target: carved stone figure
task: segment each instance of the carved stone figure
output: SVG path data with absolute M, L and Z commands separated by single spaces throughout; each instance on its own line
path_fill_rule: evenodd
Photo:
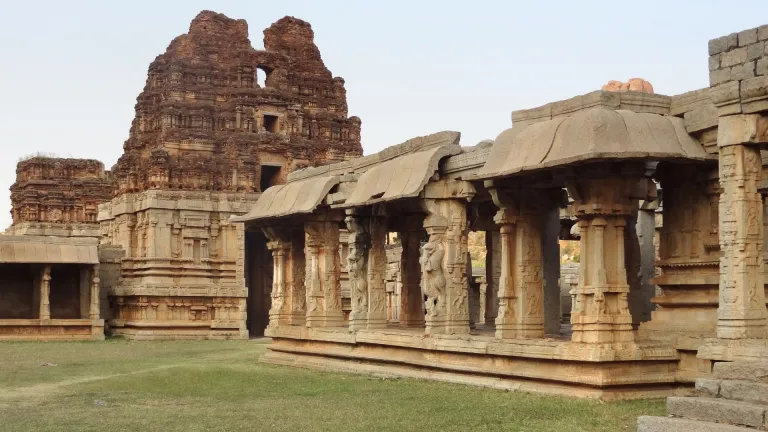
M 446 284 L 443 267 L 443 259 L 445 254 L 440 235 L 433 234 L 428 241 L 422 248 L 421 267 L 422 265 L 422 286 L 423 294 L 427 296 L 425 306 L 427 314 L 431 316 L 436 316 L 445 308 L 444 299 Z

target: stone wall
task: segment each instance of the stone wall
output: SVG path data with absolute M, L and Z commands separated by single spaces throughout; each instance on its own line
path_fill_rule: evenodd
M 711 40 L 709 46 L 710 94 L 720 116 L 742 113 L 753 113 L 768 109 L 768 40 L 768 24 L 760 27 L 746 30 Z

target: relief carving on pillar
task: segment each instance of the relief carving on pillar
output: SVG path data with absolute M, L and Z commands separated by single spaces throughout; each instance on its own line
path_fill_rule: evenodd
M 763 232 L 763 200 L 759 189 L 762 178 L 762 164 L 759 148 L 747 145 L 728 145 L 720 148 L 720 185 L 722 190 L 719 203 L 720 247 L 722 254 L 720 261 L 720 280 L 717 334 L 719 338 L 734 339 L 756 337 L 766 337 L 767 333 L 766 327 L 768 315 L 765 305 L 764 279 Z
M 468 229 L 467 210 L 465 202 L 457 199 L 422 199 L 422 208 L 428 213 L 423 222 L 429 236 L 429 240 L 422 249 L 422 256 L 420 260 L 422 268 L 422 288 L 428 299 L 425 305 L 426 311 L 426 333 L 465 334 L 469 332 L 469 319 L 467 263 L 469 259 L 468 250 Z
M 370 245 L 370 239 L 366 224 L 361 220 L 360 216 L 348 215 L 345 220 L 349 233 L 349 252 L 347 257 L 350 285 L 351 306 L 352 308 L 349 319 L 351 328 L 353 329 L 367 320 L 368 308 L 368 295 L 367 266 L 368 252 Z
M 421 264 L 422 270 L 422 292 L 427 298 L 425 304 L 425 308 L 427 316 L 433 318 L 442 317 L 445 313 L 445 296 L 446 280 L 443 268 L 443 261 L 445 254 L 443 243 L 443 235 L 435 233 L 430 235 L 429 240 L 422 248 Z

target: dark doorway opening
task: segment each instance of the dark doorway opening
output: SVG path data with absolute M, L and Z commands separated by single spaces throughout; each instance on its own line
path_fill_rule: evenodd
M 74 265 L 53 265 L 51 270 L 50 293 L 50 311 L 52 319 L 77 319 L 81 318 L 80 290 L 80 270 L 78 266 Z
M 262 337 L 269 322 L 269 310 L 271 306 L 271 294 L 273 275 L 273 261 L 270 253 L 267 248 L 267 240 L 263 233 L 254 231 L 245 233 L 245 268 L 246 284 L 248 288 L 247 311 L 247 327 L 251 337 Z
M 280 180 L 281 168 L 280 166 L 263 165 L 261 167 L 260 186 L 260 190 L 263 191 L 270 187 L 274 185 L 279 184 Z
M 278 116 L 272 115 L 264 115 L 264 126 L 265 130 L 271 133 L 279 133 L 279 123 Z
M 40 270 L 31 268 L 26 264 L 0 264 L 0 280 L 4 281 L 0 287 L 0 319 L 35 319 L 39 317 L 39 301 L 35 301 L 36 297 L 39 298 L 39 278 Z

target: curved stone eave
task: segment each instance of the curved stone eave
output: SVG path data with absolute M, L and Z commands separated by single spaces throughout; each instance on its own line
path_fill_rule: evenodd
M 531 167 L 523 167 L 503 172 L 488 175 L 478 174 L 467 179 L 467 181 L 473 181 L 490 180 L 529 174 L 545 171 L 551 171 L 560 168 L 565 168 L 568 166 L 580 166 L 589 164 L 610 163 L 630 161 L 663 162 L 694 163 L 698 163 L 717 162 L 717 156 L 697 158 L 688 157 L 667 153 L 618 152 L 616 153 L 598 153 L 575 156 L 570 158 L 547 162 Z
M 685 131 L 682 119 L 660 115 L 602 108 L 594 108 L 569 117 L 550 120 L 518 129 L 513 127 L 502 132 L 497 139 L 486 162 L 479 172 L 466 180 L 488 180 L 578 164 L 627 161 L 627 160 L 698 162 L 715 161 L 717 156 L 708 154 L 701 145 Z
M 347 198 L 344 203 L 333 205 L 331 208 L 346 209 L 409 198 L 418 197 L 424 189 L 429 181 L 439 169 L 441 160 L 459 154 L 463 151 L 459 145 L 447 145 L 419 152 L 401 156 L 378 165 L 363 173 L 357 181 L 355 187 Z
M 248 223 L 259 222 L 296 215 L 311 214 L 325 199 L 328 194 L 341 180 L 337 175 L 328 177 L 314 178 L 287 184 L 273 186 L 267 189 L 259 198 L 249 213 L 242 216 L 229 218 L 231 222 L 240 223 Z

